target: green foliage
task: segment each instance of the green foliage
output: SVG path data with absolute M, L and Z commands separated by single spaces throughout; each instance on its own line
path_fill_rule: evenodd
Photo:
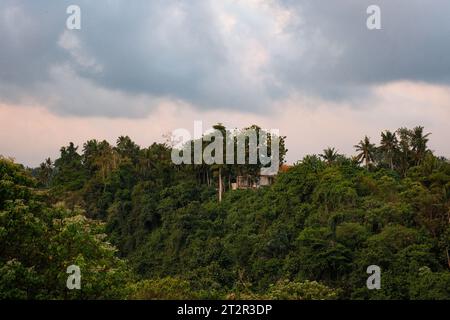
M 435 157 L 427 147 L 428 136 L 421 127 L 383 132 L 379 148 L 367 138 L 357 144 L 358 156 L 350 159 L 329 148 L 320 156 L 307 156 L 276 178 L 273 185 L 256 189 L 230 190 L 231 184 L 240 174 L 256 179 L 261 164 L 244 166 L 199 164 L 175 166 L 170 160 L 171 148 L 164 144 L 154 144 L 147 148 L 140 148 L 128 137 L 120 137 L 115 146 L 93 140 L 86 142 L 80 155 L 73 144 L 61 149 L 61 157 L 54 162 L 47 161 L 34 172 L 37 181 L 21 166 L 6 160 L 0 160 L 0 291 L 3 298 L 80 298 L 195 299 L 205 298 L 256 299 L 449 299 L 450 235 L 450 164 L 446 159 Z M 70 264 L 79 264 L 83 271 L 83 289 L 79 293 L 65 290 L 65 268 Z M 381 290 L 367 290 L 367 267 L 374 264 L 381 267 Z M 229 134 L 225 127 L 219 124 L 216 129 Z M 135 284 L 130 268 L 140 280 Z M 283 158 L 285 153 L 283 136 Z
M 339 291 L 329 288 L 326 286 L 315 281 L 296 282 L 292 282 L 287 280 L 280 280 L 275 284 L 270 286 L 268 292 L 267 298 L 275 300 L 332 300 L 337 299 L 339 295 Z
M 419 270 L 417 278 L 412 283 L 410 290 L 410 295 L 411 299 L 426 300 L 448 300 L 450 293 L 450 272 L 432 272 L 428 267 L 424 267 Z
M 38 193 L 32 188 L 34 182 L 24 169 L 6 160 L 0 160 L 1 175 L 0 182 L 7 196 L 0 200 L 0 299 L 100 299 L 123 298 L 127 294 L 123 289 L 126 282 L 131 280 L 131 275 L 124 261 L 116 257 L 116 250 L 105 240 L 104 227 L 101 222 L 90 220 L 79 212 L 51 206 L 41 201 Z M 66 288 L 67 267 L 73 264 L 78 265 L 82 273 L 82 289 L 70 291 Z
M 169 277 L 151 280 L 143 280 L 134 285 L 129 299 L 140 300 L 171 300 L 194 299 L 199 299 L 201 296 L 192 289 L 190 284 L 188 281 L 177 278 Z

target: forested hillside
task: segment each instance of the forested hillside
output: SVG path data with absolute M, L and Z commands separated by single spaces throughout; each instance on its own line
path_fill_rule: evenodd
M 119 137 L 115 146 L 105 141 L 90 140 L 79 148 L 72 143 L 62 148 L 58 159 L 44 161 L 39 168 L 28 169 L 5 158 L 0 160 L 0 298 L 38 299 L 43 298 L 191 299 L 195 298 L 250 299 L 450 299 L 450 162 L 428 149 L 428 136 L 422 127 L 382 132 L 378 146 L 365 136 L 356 146 L 354 158 L 339 154 L 334 148 L 326 148 L 321 155 L 308 155 L 284 172 L 280 172 L 271 186 L 242 190 L 231 190 L 230 185 L 240 174 L 256 179 L 261 165 L 174 165 L 171 160 L 171 146 L 154 143 L 147 148 L 138 147 L 129 137 Z M 80 265 L 83 277 L 82 290 L 66 290 L 66 267 L 71 264 Z M 381 269 L 381 290 L 368 290 L 366 268 L 377 264 Z M 223 182 L 223 200 L 218 202 L 218 180 Z M 282 136 L 282 158 L 286 153 Z

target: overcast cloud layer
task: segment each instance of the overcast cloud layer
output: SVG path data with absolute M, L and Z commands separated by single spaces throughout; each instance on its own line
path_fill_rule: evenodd
M 229 109 L 253 112 L 268 112 L 273 104 L 294 94 L 314 96 L 329 100 L 349 100 L 369 97 L 374 85 L 401 80 L 448 84 L 450 79 L 450 1 L 434 0 L 426 3 L 421 0 L 385 0 L 375 1 L 382 8 L 382 31 L 369 31 L 366 27 L 366 8 L 374 1 L 356 0 L 326 1 L 307 0 L 301 1 L 176 1 L 172 0 L 134 1 L 105 0 L 99 1 L 76 1 L 82 11 L 82 30 L 65 30 L 66 7 L 75 1 L 38 1 L 3 0 L 0 5 L 0 99 L 4 102 L 21 102 L 45 104 L 55 113 L 82 116 L 134 117 L 146 115 L 163 99 L 187 103 L 199 109 Z
M 50 149 L 56 151 L 68 139 L 82 143 L 84 138 L 109 138 L 132 131 L 144 144 L 179 126 L 188 127 L 195 118 L 212 124 L 221 121 L 232 127 L 257 123 L 289 133 L 288 144 L 292 160 L 306 152 L 320 152 L 326 142 L 345 150 L 344 139 L 350 148 L 355 142 L 348 139 L 367 133 L 374 135 L 385 129 L 394 130 L 401 126 L 425 125 L 436 137 L 450 136 L 448 124 L 450 105 L 450 0 L 343 0 L 335 1 L 305 0 L 210 0 L 137 0 L 59 1 L 1 0 L 0 8 L 0 154 L 19 156 L 19 160 L 35 164 L 46 156 Z M 81 30 L 66 30 L 66 9 L 71 3 L 81 6 Z M 382 30 L 371 31 L 366 28 L 367 6 L 377 4 L 381 9 Z M 450 148 L 443 139 L 433 146 L 445 155 L 450 155 Z M 306 127 L 314 131 L 307 146 L 299 137 Z M 63 128 L 70 123 L 74 125 L 72 130 L 55 132 L 53 128 Z M 345 114 L 346 118 L 339 126 L 339 116 Z M 103 126 L 103 132 L 96 129 L 97 125 Z M 48 147 L 37 155 L 43 145 Z

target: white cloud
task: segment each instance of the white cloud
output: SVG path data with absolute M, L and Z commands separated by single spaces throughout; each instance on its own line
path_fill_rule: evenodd
M 65 30 L 61 35 L 58 41 L 58 45 L 67 51 L 80 67 L 86 69 L 90 72 L 100 73 L 104 68 L 95 60 L 95 58 L 89 55 L 78 36 L 74 31 Z

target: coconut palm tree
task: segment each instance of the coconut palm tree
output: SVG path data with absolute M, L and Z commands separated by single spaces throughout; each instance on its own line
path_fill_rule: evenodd
M 364 161 L 365 162 L 365 166 L 368 171 L 369 167 L 369 164 L 374 161 L 374 157 L 375 155 L 376 149 L 375 145 L 371 143 L 369 138 L 366 135 L 365 138 L 358 143 L 358 144 L 354 146 L 357 152 L 359 152 L 359 153 L 356 157 L 356 158 L 360 163 Z
M 398 152 L 398 141 L 395 133 L 390 132 L 392 131 L 387 130 L 386 131 L 381 133 L 381 137 L 380 150 L 382 153 L 384 159 L 389 165 L 391 170 L 395 169 L 394 168 L 394 159 L 396 155 Z
M 427 144 L 429 140 L 428 138 L 431 133 L 428 133 L 424 134 L 423 129 L 424 131 L 424 127 L 420 126 L 413 128 L 410 133 L 411 145 L 411 146 L 416 166 L 417 165 L 419 165 L 424 158 L 428 150 Z
M 336 161 L 338 159 L 339 155 L 336 149 L 334 148 L 329 147 L 323 150 L 323 154 L 318 155 L 325 160 L 329 165 Z

